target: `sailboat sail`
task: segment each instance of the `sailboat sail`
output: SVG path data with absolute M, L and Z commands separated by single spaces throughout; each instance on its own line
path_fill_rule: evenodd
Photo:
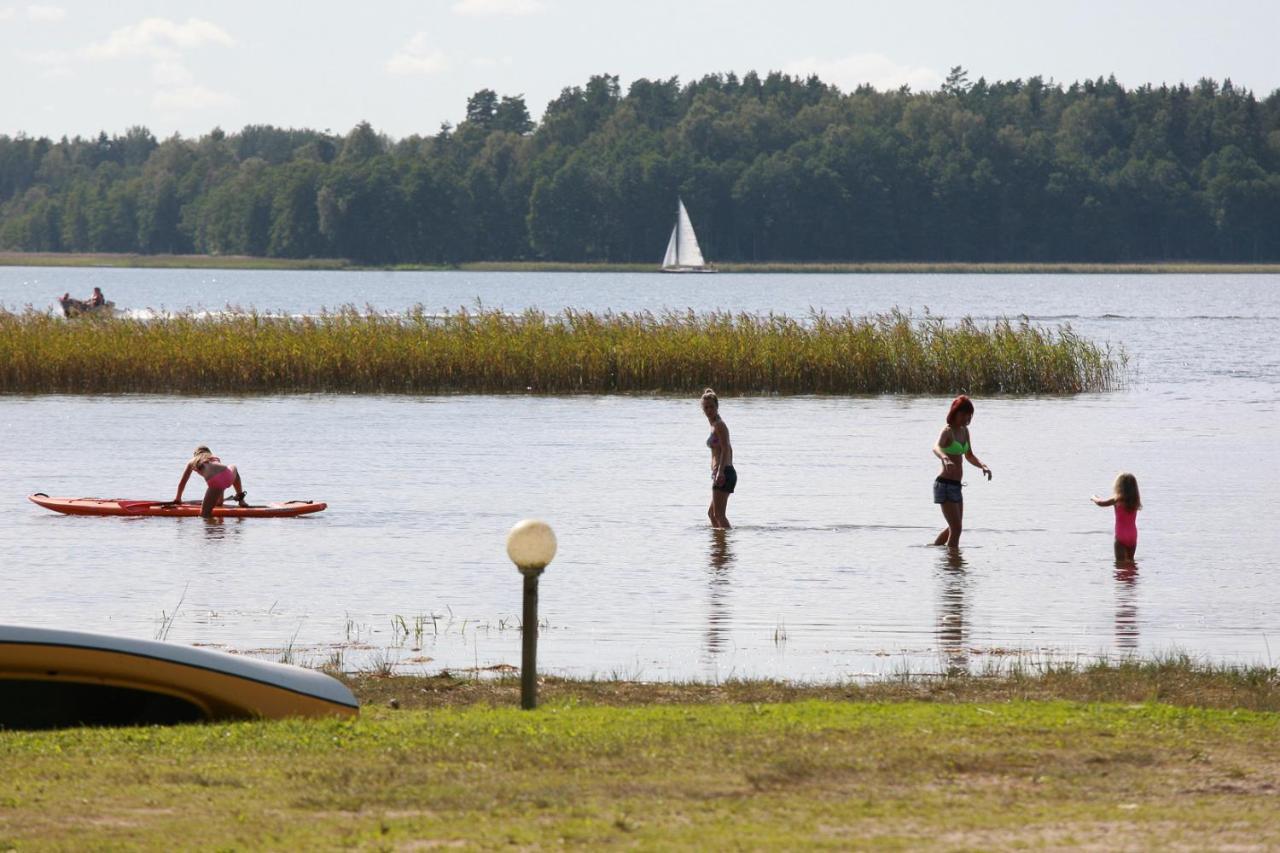
M 678 266 L 679 248 L 679 226 L 678 222 L 673 228 L 662 264 L 663 269 Z
M 677 219 L 672 231 L 662 265 L 664 269 L 676 267 L 693 268 L 705 267 L 705 261 L 697 241 L 696 235 L 686 209 L 682 201 L 678 199 Z

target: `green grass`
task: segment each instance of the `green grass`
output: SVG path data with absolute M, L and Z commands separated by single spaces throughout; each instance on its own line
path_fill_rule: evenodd
M 708 385 L 728 394 L 971 393 L 1072 393 L 1110 389 L 1122 380 L 1126 356 L 1078 337 L 1069 326 L 1043 328 L 1024 321 L 956 322 L 895 312 L 867 317 L 817 315 L 807 319 L 727 313 L 601 314 L 568 310 L 554 316 L 531 310 L 513 317 L 493 310 L 463 311 L 438 318 L 416 310 L 405 316 L 364 315 L 349 309 L 304 319 L 252 314 L 209 320 L 187 315 L 155 320 L 86 320 L 71 322 L 41 312 L 0 313 L 0 391 L 26 393 L 168 392 L 193 394 L 273 392 L 692 393 Z
M 1280 715 L 1265 713 L 1132 705 L 1018 701 L 988 704 L 869 703 L 808 701 L 784 704 L 675 705 L 621 708 L 572 704 L 547 705 L 534 712 L 478 707 L 414 711 L 371 708 L 356 722 L 293 722 L 0 734 L 0 848 L 34 849 L 133 848 L 393 848 L 432 844 L 492 846 L 621 845 L 646 848 L 945 847 L 982 848 L 1020 845 L 1141 847 L 1275 846 L 1280 840 L 1275 804 L 1280 772 Z
M 341 258 L 297 259 L 216 255 L 152 255 L 104 253 L 46 253 L 0 252 L 0 266 L 96 267 L 333 270 L 385 269 L 400 270 L 459 270 L 477 272 L 658 272 L 658 262 L 644 263 L 529 261 L 482 261 L 448 265 L 412 264 L 363 265 Z M 729 273 L 918 274 L 1232 274 L 1237 273 L 1280 274 L 1280 264 L 1165 261 L 1115 263 L 1045 262 L 928 262 L 880 261 L 876 262 L 728 262 L 716 264 L 718 271 Z
M 0 849 L 288 849 L 545 846 L 709 849 L 1078 847 L 1195 849 L 1280 846 L 1275 804 L 1280 785 L 1280 672 L 1273 667 L 1212 666 L 1174 654 L 1157 660 L 1073 665 L 1014 661 L 982 675 L 934 678 L 902 676 L 868 684 L 809 685 L 762 681 L 685 685 L 545 678 L 539 710 L 520 712 L 515 681 L 360 676 L 349 680 L 364 706 L 357 721 L 285 721 L 154 728 L 0 732 Z

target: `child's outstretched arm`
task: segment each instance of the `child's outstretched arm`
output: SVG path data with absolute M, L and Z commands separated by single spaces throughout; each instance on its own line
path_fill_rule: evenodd
M 1091 499 L 1096 506 L 1103 507 L 1107 507 L 1115 505 L 1118 499 L 1114 496 L 1107 498 L 1102 498 L 1094 494 Z

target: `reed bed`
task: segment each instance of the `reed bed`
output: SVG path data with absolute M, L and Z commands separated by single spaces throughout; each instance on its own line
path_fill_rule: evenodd
M 431 315 L 419 309 L 400 316 L 344 309 L 304 318 L 248 313 L 209 318 L 185 314 L 155 319 L 64 320 L 46 312 L 0 313 L 0 393 L 102 393 L 125 392 L 201 394 L 288 392 L 431 393 L 559 393 L 693 392 L 709 385 L 722 392 L 743 394 L 975 393 L 982 394 L 1061 394 L 1111 389 L 1123 379 L 1126 355 L 1078 337 L 1067 324 L 1053 329 L 1005 319 L 981 325 L 967 318 L 956 323 L 894 311 L 866 317 L 815 315 L 804 318 L 722 313 L 596 313 L 567 310 L 555 315 L 532 310 L 514 316 L 486 308 Z

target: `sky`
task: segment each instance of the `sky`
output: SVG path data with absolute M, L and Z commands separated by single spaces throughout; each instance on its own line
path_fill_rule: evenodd
M 865 82 L 883 88 L 935 89 L 954 65 L 964 66 L 972 79 L 1001 80 L 1036 76 L 1067 83 L 1114 74 L 1125 86 L 1229 79 L 1263 97 L 1280 88 L 1280 65 L 1274 48 L 1280 28 L 1280 1 L 1222 0 L 1216 3 L 1147 0 L 982 2 L 790 0 L 351 0 L 172 2 L 157 0 L 44 0 L 35 4 L 0 0 L 0 134 L 56 137 L 123 132 L 133 125 L 145 125 L 157 136 L 199 136 L 218 126 L 231 132 L 251 123 L 345 132 L 362 120 L 394 138 L 435 133 L 443 122 L 461 121 L 468 96 L 483 88 L 524 97 L 535 120 L 564 87 L 583 85 L 592 74 L 617 74 L 624 89 L 637 78 L 690 80 L 719 71 L 813 73 L 847 91 Z

